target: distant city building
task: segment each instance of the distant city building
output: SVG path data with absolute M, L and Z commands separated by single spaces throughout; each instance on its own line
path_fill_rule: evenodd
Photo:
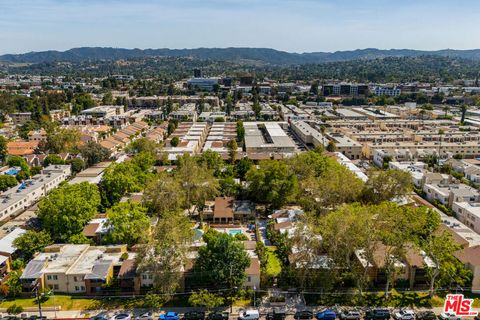
M 375 95 L 380 96 L 388 96 L 395 97 L 400 95 L 401 93 L 401 89 L 397 87 L 375 87 L 374 92 Z
M 213 91 L 215 86 L 219 84 L 219 79 L 217 78 L 193 78 L 189 80 L 188 79 L 187 84 L 188 86 L 193 88 L 194 89 L 209 91 Z

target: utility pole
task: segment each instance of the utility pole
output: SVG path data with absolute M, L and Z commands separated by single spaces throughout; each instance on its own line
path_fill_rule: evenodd
M 37 280 L 37 283 L 35 285 L 35 295 L 37 300 L 39 313 L 40 318 L 42 317 L 42 313 L 40 297 L 38 291 L 39 282 Z
M 233 283 L 232 278 L 233 266 L 231 262 L 230 265 L 230 271 L 229 275 L 230 287 L 230 314 L 234 313 L 233 312 Z

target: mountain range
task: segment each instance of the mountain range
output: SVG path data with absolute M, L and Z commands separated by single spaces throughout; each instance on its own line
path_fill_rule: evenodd
M 7 54 L 0 56 L 0 61 L 10 63 L 38 63 L 61 62 L 81 62 L 91 60 L 113 60 L 156 57 L 176 57 L 230 61 L 243 61 L 277 65 L 290 65 L 315 64 L 327 62 L 346 61 L 360 59 L 374 59 L 390 57 L 403 57 L 436 56 L 476 60 L 480 60 L 480 49 L 464 50 L 449 49 L 434 51 L 427 51 L 407 49 L 394 49 L 386 50 L 371 48 L 347 51 L 325 52 L 294 53 L 265 48 L 208 48 L 186 49 L 131 49 L 104 47 L 83 47 L 62 51 L 53 51 L 32 52 L 21 54 Z

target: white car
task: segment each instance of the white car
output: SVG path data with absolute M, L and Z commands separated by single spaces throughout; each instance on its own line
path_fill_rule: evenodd
M 445 313 L 441 313 L 439 317 L 442 320 L 461 320 L 461 317 L 460 317 L 455 314 L 451 312 L 443 312 Z
M 132 320 L 132 318 L 130 314 L 126 313 L 119 313 L 121 314 L 117 314 L 112 317 L 111 320 Z
M 148 312 L 144 313 L 140 315 L 135 318 L 137 320 L 153 320 L 153 313 L 151 312 Z
M 240 313 L 238 319 L 241 320 L 258 320 L 260 317 L 259 312 L 258 310 L 250 309 L 248 310 L 246 310 Z
M 415 313 L 413 310 L 405 309 L 404 310 L 400 310 L 392 315 L 395 320 L 414 320 L 415 318 Z

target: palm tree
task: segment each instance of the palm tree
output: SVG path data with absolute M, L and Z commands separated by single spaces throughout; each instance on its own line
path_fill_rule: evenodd
M 444 106 L 443 110 L 445 113 L 445 118 L 447 116 L 448 112 L 449 110 L 450 112 L 450 108 L 447 104 L 446 106 Z

